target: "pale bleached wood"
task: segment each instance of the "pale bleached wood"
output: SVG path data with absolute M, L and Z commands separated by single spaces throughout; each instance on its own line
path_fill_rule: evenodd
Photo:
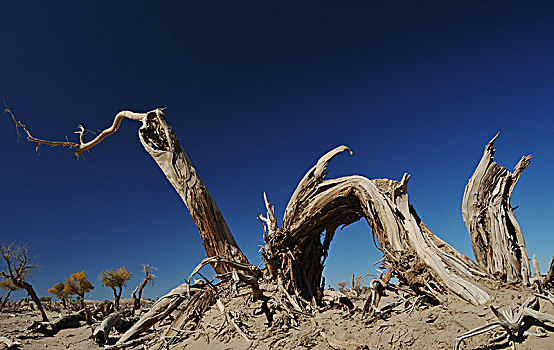
M 261 256 L 269 270 L 282 275 L 283 282 L 291 291 L 300 290 L 305 298 L 309 298 L 308 290 L 321 290 L 322 272 L 326 256 L 336 228 L 350 224 L 362 218 L 366 219 L 383 252 L 387 265 L 394 269 L 395 276 L 404 281 L 414 289 L 432 294 L 438 291 L 450 292 L 474 304 L 482 304 L 490 300 L 489 294 L 475 284 L 476 276 L 484 276 L 475 264 L 432 233 L 423 223 L 408 202 L 407 187 L 409 177 L 406 173 L 401 182 L 385 179 L 370 180 L 361 176 L 350 176 L 325 180 L 326 168 L 333 157 L 350 149 L 345 146 L 340 146 L 324 155 L 306 174 L 293 194 L 286 209 L 282 227 L 277 227 L 273 206 L 266 200 L 267 217 L 260 217 L 265 224 L 264 245 Z M 319 238 L 325 232 L 323 244 Z
M 531 155 L 523 156 L 511 173 L 505 168 L 497 164 L 493 159 L 494 151 L 494 142 L 498 136 L 498 133 L 486 146 L 482 157 L 474 173 L 466 186 L 462 202 L 462 216 L 470 236 L 473 250 L 477 263 L 486 271 L 500 280 L 508 282 L 521 281 L 528 285 L 530 276 L 530 268 L 522 230 L 516 220 L 511 203 L 511 194 L 521 174 L 530 163 Z
M 144 332 L 158 322 L 162 320 L 170 314 L 185 300 L 193 295 L 193 294 L 204 290 L 204 288 L 199 285 L 190 285 L 187 283 L 183 283 L 162 297 L 151 307 L 149 311 L 142 316 L 137 323 L 136 323 L 118 340 L 117 344 L 122 344 L 138 337 Z
M 114 312 L 107 317 L 94 329 L 93 333 L 93 337 L 98 344 L 104 344 L 108 343 L 110 331 L 121 318 L 121 316 L 118 312 Z
M 240 263 L 248 263 L 247 259 L 240 249 L 228 227 L 217 205 L 184 151 L 171 127 L 167 122 L 163 109 L 159 108 L 146 113 L 137 113 L 129 111 L 121 111 L 115 117 L 112 125 L 99 133 L 92 141 L 84 142 L 84 136 L 88 131 L 83 126 L 79 126 L 79 142 L 65 141 L 52 141 L 34 137 L 30 132 L 26 125 L 16 119 L 13 112 L 4 101 L 5 109 L 11 116 L 19 136 L 19 128 L 22 128 L 27 136 L 27 140 L 37 144 L 37 153 L 41 145 L 59 146 L 73 148 L 75 153 L 78 157 L 98 144 L 107 137 L 115 133 L 119 128 L 123 119 L 127 119 L 143 122 L 139 130 L 139 139 L 142 145 L 155 161 L 182 199 L 199 231 L 208 257 L 218 255 Z M 234 269 L 226 265 L 215 263 L 212 266 L 217 273 L 225 273 Z

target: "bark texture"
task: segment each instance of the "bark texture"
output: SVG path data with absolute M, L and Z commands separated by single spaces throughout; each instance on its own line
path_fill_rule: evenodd
M 529 261 L 521 228 L 517 222 L 510 201 L 512 192 L 520 176 L 530 163 L 531 155 L 523 156 L 512 172 L 497 164 L 493 159 L 494 151 L 494 142 L 498 136 L 498 133 L 485 147 L 484 153 L 477 167 L 465 189 L 462 204 L 462 216 L 469 233 L 474 254 L 478 265 L 485 271 L 502 281 L 511 283 L 521 281 L 525 284 L 529 284 L 530 270 Z
M 171 127 L 167 122 L 163 111 L 158 109 L 148 113 L 142 120 L 143 125 L 139 128 L 139 137 L 143 146 L 156 162 L 181 197 L 188 209 L 200 233 L 207 257 L 216 256 L 222 256 L 241 263 L 248 263 L 247 259 L 240 249 L 228 227 L 215 201 L 197 173 L 190 160 L 182 148 Z M 230 272 L 232 269 L 225 265 L 214 263 L 212 266 L 216 273 Z
M 334 156 L 349 150 L 346 146 L 340 146 L 324 155 L 306 174 L 299 184 L 286 207 L 282 227 L 278 226 L 272 205 L 266 199 L 267 217 L 259 217 L 264 223 L 264 246 L 261 252 L 270 278 L 284 281 L 286 290 L 309 299 L 314 298 L 318 301 L 323 293 L 322 274 L 330 243 L 338 227 L 348 225 L 365 217 L 384 255 L 384 264 L 394 271 L 395 276 L 418 292 L 437 296 L 437 291 L 450 292 L 474 304 L 482 304 L 490 299 L 489 295 L 474 283 L 475 276 L 484 276 L 473 262 L 436 236 L 426 227 L 408 201 L 407 190 L 409 177 L 406 173 L 400 182 L 386 179 L 370 180 L 361 176 L 350 176 L 325 180 L 327 166 Z

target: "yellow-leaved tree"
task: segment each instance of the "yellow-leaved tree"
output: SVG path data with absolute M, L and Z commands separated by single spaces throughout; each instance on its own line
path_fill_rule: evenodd
M 65 284 L 61 282 L 60 282 L 56 284 L 51 288 L 46 291 L 56 296 L 62 303 L 63 307 L 65 308 L 67 307 L 66 302 L 66 300 L 68 296 L 67 292 L 65 289 Z
M 127 283 L 131 277 L 131 273 L 127 271 L 126 267 L 122 266 L 116 270 L 112 269 L 103 271 L 99 278 L 102 282 L 103 286 L 109 287 L 113 290 L 114 296 L 114 305 L 115 309 L 119 310 L 119 303 L 122 293 L 122 289 Z
M 80 272 L 72 273 L 70 277 L 66 278 L 63 291 L 67 295 L 77 295 L 80 300 L 82 308 L 84 306 L 84 294 L 90 292 L 94 287 L 90 281 L 86 277 L 86 273 L 83 271 Z

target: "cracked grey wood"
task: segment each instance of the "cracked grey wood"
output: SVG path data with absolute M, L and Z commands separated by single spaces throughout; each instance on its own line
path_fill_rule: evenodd
M 494 142 L 498 136 L 498 133 L 485 147 L 484 153 L 475 171 L 466 186 L 462 202 L 462 216 L 469 233 L 473 250 L 477 263 L 486 271 L 500 280 L 507 282 L 514 282 L 521 281 L 528 285 L 530 276 L 530 267 L 523 234 L 514 214 L 514 210 L 511 205 L 511 194 L 520 176 L 530 163 L 531 155 L 523 156 L 514 169 L 512 173 L 494 161 Z

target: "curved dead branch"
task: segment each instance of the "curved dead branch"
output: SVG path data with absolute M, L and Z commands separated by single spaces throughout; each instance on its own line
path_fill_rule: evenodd
M 484 270 L 502 281 L 509 282 L 521 281 L 528 285 L 530 276 L 530 268 L 524 238 L 520 227 L 516 220 L 510 201 L 512 192 L 521 174 L 530 164 L 531 155 L 523 156 L 511 173 L 505 168 L 497 164 L 493 159 L 494 151 L 494 142 L 499 134 L 497 134 L 486 146 L 482 157 L 476 169 L 465 188 L 462 204 L 462 216 L 469 233 L 476 261 Z
M 262 256 L 270 276 L 280 275 L 290 291 L 299 291 L 308 300 L 312 295 L 321 295 L 321 284 L 324 262 L 336 228 L 348 225 L 360 219 L 365 218 L 378 242 L 389 268 L 394 268 L 395 275 L 418 292 L 434 295 L 439 291 L 448 291 L 475 304 L 482 304 L 490 299 L 489 295 L 474 283 L 474 275 L 483 276 L 475 264 L 436 236 L 425 226 L 408 201 L 407 190 L 409 175 L 405 174 L 401 182 L 385 179 L 370 180 L 361 176 L 349 176 L 325 181 L 326 168 L 333 157 L 349 149 L 345 146 L 340 146 L 324 155 L 300 182 L 286 208 L 282 228 L 278 227 L 271 204 L 266 199 L 267 217 L 259 217 L 266 224 L 264 236 L 265 245 L 262 249 Z M 325 231 L 322 243 L 321 237 Z

